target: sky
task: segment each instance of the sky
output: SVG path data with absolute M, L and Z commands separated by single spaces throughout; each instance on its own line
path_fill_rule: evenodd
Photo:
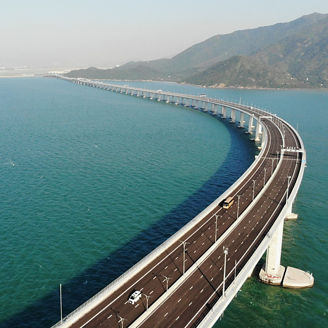
M 100 67 L 110 67 L 122 64 L 132 60 L 148 60 L 171 57 L 196 43 L 203 41 L 217 34 L 224 34 L 239 30 L 291 21 L 301 16 L 315 12 L 328 13 L 328 0 L 211 0 L 28 0 L 0 0 L 0 67 L 18 67 L 22 66 L 35 67 L 71 68 L 95 66 Z

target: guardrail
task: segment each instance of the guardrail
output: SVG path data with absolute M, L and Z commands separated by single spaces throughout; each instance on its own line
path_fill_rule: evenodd
M 81 317 L 103 301 L 112 293 L 122 286 L 127 281 L 133 277 L 136 273 L 149 264 L 161 254 L 165 250 L 175 243 L 181 240 L 181 237 L 196 225 L 208 214 L 235 189 L 239 186 L 239 185 L 257 164 L 260 160 L 267 146 L 268 137 L 266 129 L 263 124 L 263 137 L 262 144 L 263 146 L 259 154 L 252 164 L 240 178 L 221 195 L 215 200 L 211 204 L 177 232 L 131 268 L 86 302 L 84 303 L 64 318 L 63 322 L 59 322 L 52 327 L 68 327 L 75 322 Z M 229 106 L 229 107 L 243 112 L 249 115 L 268 115 L 269 113 L 254 108 L 242 107 L 242 105 L 222 101 L 215 99 L 207 99 L 207 103 L 212 104 Z M 275 169 L 274 173 L 266 183 L 265 189 L 268 185 L 278 171 L 282 161 L 282 155 L 280 154 L 279 162 Z M 240 217 L 243 217 L 250 210 L 253 205 L 251 207 L 247 208 Z M 205 101 L 203 98 L 197 97 L 197 100 Z M 193 99 L 191 95 L 187 95 L 188 98 Z M 256 197 L 257 198 L 262 193 L 263 189 Z M 120 88 L 127 88 L 122 86 L 116 86 Z M 181 281 L 182 276 L 177 282 Z M 65 80 L 73 80 L 65 78 Z M 282 136 L 282 132 L 278 128 Z M 222 237 L 217 241 L 222 240 Z M 180 97 L 182 96 L 174 93 Z M 230 227 L 228 231 L 231 232 Z

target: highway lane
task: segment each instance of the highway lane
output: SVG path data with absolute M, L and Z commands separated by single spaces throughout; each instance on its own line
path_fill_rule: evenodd
M 196 270 L 192 277 L 185 282 L 147 321 L 143 323 L 142 327 L 169 327 L 173 326 L 182 327 L 187 327 L 192 325 L 197 319 L 199 309 L 205 308 L 206 313 L 211 307 L 211 302 L 217 300 L 222 294 L 223 268 L 223 259 L 224 261 L 223 249 L 219 246 L 215 252 Z M 240 227 L 232 232 L 222 245 L 229 248 L 227 260 L 227 285 L 231 284 L 233 275 L 236 267 L 237 274 L 241 268 L 238 264 L 235 268 L 235 263 L 246 257 L 245 254 L 251 255 L 267 232 L 277 216 L 272 213 L 278 213 L 283 204 L 277 204 L 276 199 L 283 199 L 286 192 L 286 178 L 288 175 L 297 176 L 297 168 L 291 160 L 284 160 L 277 178 L 270 189 L 261 199 L 246 218 L 240 223 Z M 295 140 L 289 139 L 290 144 L 295 144 Z M 217 290 L 214 286 L 220 286 Z M 249 246 L 250 243 L 254 245 Z
M 278 156 L 281 150 L 282 141 L 280 133 L 269 120 L 265 120 L 267 125 L 272 126 L 268 130 L 268 146 L 262 158 L 244 180 L 231 194 L 235 198 L 235 202 L 230 209 L 226 210 L 219 206 L 206 216 L 194 227 L 184 235 L 181 241 L 173 244 L 155 260 L 140 271 L 129 281 L 115 291 L 103 302 L 78 321 L 71 327 L 115 327 L 128 326 L 162 295 L 166 292 L 167 288 L 177 281 L 182 276 L 183 266 L 183 241 L 186 241 L 185 266 L 187 270 L 220 238 L 245 210 L 263 187 L 275 170 L 278 164 Z M 171 303 L 171 307 L 169 311 L 162 313 L 165 309 L 164 305 L 159 310 L 159 316 L 152 322 L 150 317 L 151 327 L 161 327 L 191 325 L 195 322 L 196 318 L 190 318 L 189 312 L 196 313 L 203 308 L 201 304 L 203 300 L 207 310 L 211 307 L 214 300 L 219 298 L 222 292 L 223 264 L 222 249 L 218 248 L 196 271 L 199 275 L 199 281 L 196 285 L 204 288 L 198 289 L 191 285 L 185 288 L 187 304 L 182 296 Z M 242 259 L 240 264 L 236 267 L 238 271 L 247 258 L 241 254 L 247 250 L 247 241 L 252 237 L 256 237 L 261 225 L 261 220 L 255 221 L 251 217 L 235 236 L 235 230 L 231 233 L 225 242 L 235 257 L 227 258 L 227 286 L 231 281 L 234 258 Z M 252 211 L 259 207 L 253 218 L 268 214 L 283 205 L 274 206 L 275 200 L 287 187 L 287 178 L 278 180 L 272 192 L 266 194 L 268 199 L 261 206 L 257 204 Z M 296 177 L 292 173 L 293 162 L 297 162 L 298 153 L 286 153 L 278 173 L 291 175 L 290 187 L 296 182 Z M 142 290 L 143 295 L 141 301 L 133 305 L 127 303 L 128 297 L 134 289 Z M 300 146 L 289 127 L 285 127 L 286 141 L 286 146 L 291 147 Z M 253 113 L 267 116 L 268 114 L 249 107 L 234 104 L 234 106 Z M 237 202 L 238 195 L 240 197 L 239 210 Z M 196 297 L 197 301 L 193 301 L 191 297 Z M 274 223 L 274 215 L 270 220 Z M 239 244 L 239 248 L 232 247 Z M 189 279 L 191 284 L 193 279 Z M 206 310 L 199 314 L 204 314 Z M 246 254 L 250 254 L 248 250 Z
M 133 289 L 142 289 L 143 293 L 150 296 L 149 301 L 149 305 L 153 303 L 166 289 L 166 284 L 165 277 L 168 277 L 168 272 L 170 272 L 169 286 L 180 277 L 182 272 L 182 245 L 175 245 L 175 249 L 166 251 L 167 256 L 157 269 L 153 267 L 147 275 L 137 282 L 132 281 L 125 285 L 120 291 L 124 290 L 116 300 L 115 296 L 101 305 L 102 309 L 98 308 L 93 311 L 88 316 L 81 320 L 74 326 L 79 327 L 91 327 L 98 326 L 103 319 L 108 324 L 116 324 L 121 316 L 128 322 L 133 322 L 145 309 L 147 300 L 143 299 L 142 303 L 134 305 L 126 304 L 129 295 Z M 198 258 L 214 243 L 215 229 L 215 219 L 214 214 L 218 215 L 218 220 L 221 226 L 218 229 L 218 236 L 222 235 L 236 219 L 237 206 L 237 201 L 228 211 L 219 207 L 213 211 L 210 215 L 205 218 L 205 224 L 202 222 L 197 229 L 193 229 L 185 239 L 189 242 L 186 260 L 186 269 L 190 267 L 194 261 Z M 260 181 L 264 180 L 264 175 L 263 170 L 258 170 L 259 166 L 256 169 L 245 182 L 236 192 L 241 195 L 240 208 L 240 215 L 252 200 L 253 185 L 252 180 L 256 179 Z M 272 164 L 272 160 L 266 158 L 273 155 L 265 153 L 262 165 L 265 165 L 271 173 L 267 175 L 267 180 L 271 174 Z M 261 182 L 255 186 L 255 196 L 262 189 Z M 147 286 L 147 290 L 143 290 L 144 286 Z M 207 219 L 211 216 L 211 220 Z M 93 318 L 97 313 L 97 317 Z

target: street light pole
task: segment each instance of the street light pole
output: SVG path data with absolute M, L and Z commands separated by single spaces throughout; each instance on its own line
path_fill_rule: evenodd
M 62 302 L 62 284 L 60 284 L 60 291 L 59 289 L 60 293 L 60 311 L 61 323 L 63 323 L 63 317 Z
M 253 182 L 253 193 L 252 200 L 254 200 L 255 184 L 255 181 L 257 180 L 252 180 Z
M 147 294 L 143 293 L 146 298 L 146 310 L 148 310 L 149 304 L 149 298 L 152 296 L 148 295 L 145 295 Z
M 183 259 L 182 268 L 182 274 L 186 273 L 185 272 L 185 258 L 186 246 L 187 242 L 189 244 L 188 242 L 184 241 L 182 241 L 183 247 L 183 257 L 182 261 Z
M 287 203 L 289 195 L 289 189 L 291 176 L 288 176 L 288 183 L 286 195 L 286 203 Z
M 166 292 L 168 289 L 168 283 L 169 279 L 170 279 L 172 278 L 163 275 L 164 279 L 165 282 L 166 280 Z
M 240 204 L 239 206 L 240 202 L 240 195 L 237 195 L 238 200 L 237 209 L 237 220 L 239 217 L 239 210 L 240 206 L 239 208 Z
M 218 220 L 218 216 L 219 215 L 215 214 L 215 243 L 217 240 L 217 230 Z
M 225 287 L 226 271 L 226 259 L 228 252 L 228 248 L 224 248 L 224 266 L 223 281 L 223 295 L 225 298 Z
M 121 328 L 124 328 L 124 322 L 126 319 L 118 315 L 119 319 L 118 323 L 120 324 L 121 322 Z
M 235 284 L 236 276 L 237 264 L 237 260 L 235 260 L 235 264 L 234 277 L 234 282 Z

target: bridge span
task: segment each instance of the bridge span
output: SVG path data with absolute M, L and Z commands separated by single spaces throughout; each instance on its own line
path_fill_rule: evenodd
M 284 219 L 292 216 L 292 206 L 301 183 L 306 163 L 306 154 L 303 142 L 297 131 L 288 123 L 275 115 L 254 107 L 206 97 L 143 89 L 85 79 L 54 76 L 61 79 L 81 85 L 196 109 L 229 120 L 253 135 L 260 148 L 260 152 L 246 172 L 226 191 L 192 220 L 156 249 L 93 297 L 55 325 L 54 327 L 150 327 L 212 327 L 238 292 L 245 281 L 252 273 L 257 263 L 266 251 L 266 262 L 260 273 L 260 279 L 267 284 L 282 284 L 286 287 L 307 287 L 313 285 L 314 280 L 312 275 L 300 270 L 288 267 L 287 271 L 280 263 Z M 141 299 L 133 305 L 128 302 L 129 297 L 134 290 L 141 291 Z M 222 208 L 222 202 L 230 195 L 235 200 L 229 209 Z

